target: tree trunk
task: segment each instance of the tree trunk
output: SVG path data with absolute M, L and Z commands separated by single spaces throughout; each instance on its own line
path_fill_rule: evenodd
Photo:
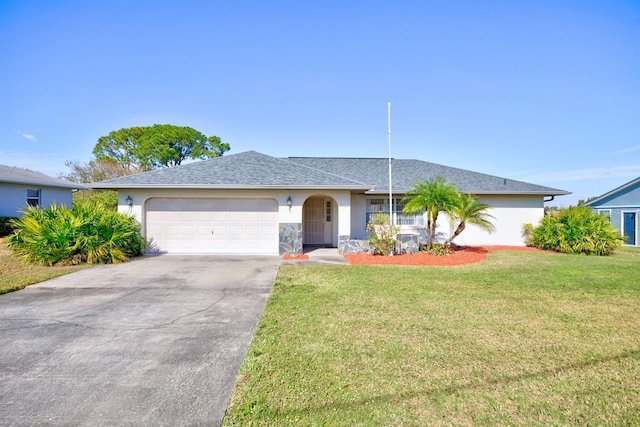
M 461 222 L 457 227 L 453 234 L 445 243 L 445 245 L 447 245 L 451 243 L 453 239 L 454 239 L 465 229 L 466 225 L 464 222 Z
M 438 212 L 436 211 L 433 216 L 431 223 L 430 235 L 429 240 L 429 245 L 432 246 L 435 244 L 437 222 Z

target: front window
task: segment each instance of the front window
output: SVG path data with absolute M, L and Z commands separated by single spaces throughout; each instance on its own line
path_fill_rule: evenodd
M 40 200 L 41 190 L 39 189 L 28 189 L 27 192 L 27 204 L 30 206 L 36 207 L 40 205 Z
M 393 198 L 393 213 L 394 223 L 397 225 L 401 225 L 424 226 L 425 224 L 423 215 L 403 215 L 402 212 L 405 204 L 403 203 L 401 198 Z M 366 208 L 366 223 L 368 224 L 371 216 L 377 213 L 381 213 L 386 215 L 390 215 L 389 206 L 389 198 L 382 198 L 380 199 L 367 199 Z
M 600 215 L 605 216 L 610 222 L 611 218 L 611 210 L 607 209 L 599 209 L 598 212 Z

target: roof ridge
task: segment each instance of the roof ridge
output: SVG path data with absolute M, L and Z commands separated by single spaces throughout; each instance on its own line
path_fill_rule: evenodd
M 294 161 L 288 160 L 288 158 L 279 158 L 279 160 L 294 164 L 298 167 L 302 167 L 319 172 L 323 174 L 340 178 L 357 184 L 364 185 L 372 185 L 369 183 L 354 180 L 340 175 L 325 171 L 324 170 L 305 165 L 298 163 Z M 338 159 L 335 157 L 330 158 L 324 158 L 327 159 Z M 307 157 L 311 159 L 315 157 Z

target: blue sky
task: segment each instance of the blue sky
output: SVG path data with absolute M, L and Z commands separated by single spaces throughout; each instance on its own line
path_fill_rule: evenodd
M 39 171 L 54 176 L 67 172 L 65 160 L 88 162 L 98 138 L 120 128 L 165 123 L 192 127 L 208 135 L 217 135 L 232 146 L 229 154 L 252 150 L 275 156 L 387 157 L 387 134 L 387 102 L 392 102 L 392 157 L 414 158 L 572 191 L 574 195 L 558 198 L 553 204 L 568 205 L 602 193 L 640 176 L 640 2 L 634 1 L 255 1 L 46 1 L 0 0 L 0 163 Z

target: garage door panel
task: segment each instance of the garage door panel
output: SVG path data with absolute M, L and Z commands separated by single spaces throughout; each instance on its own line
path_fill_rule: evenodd
M 165 235 L 170 235 L 177 236 L 181 234 L 180 231 L 180 225 L 178 224 L 172 225 L 166 224 L 163 231 Z
M 178 221 L 181 219 L 180 216 L 180 212 L 174 211 L 165 211 L 163 217 L 164 220 L 167 221 L 173 220 L 174 221 Z
M 278 207 L 276 201 L 272 199 L 210 199 L 158 198 L 149 200 L 146 204 L 146 228 L 147 236 L 161 250 L 176 253 L 227 253 L 278 254 Z
M 184 235 L 195 235 L 197 234 L 196 231 L 197 228 L 194 226 L 187 226 L 183 225 L 182 227 L 181 225 L 181 234 Z
M 260 234 L 261 229 L 260 226 L 256 225 L 247 225 L 245 228 L 245 234 L 249 237 L 259 236 L 261 233 Z
M 245 231 L 245 227 L 242 225 L 230 225 L 229 228 L 229 235 L 233 236 L 234 240 L 236 237 L 234 236 L 240 236 L 244 235 Z
M 196 214 L 196 220 L 199 221 L 209 222 L 212 220 L 212 216 L 211 212 L 206 212 L 198 211 Z
M 228 219 L 228 212 L 213 212 L 211 213 L 212 217 L 212 220 L 215 222 L 226 222 Z

